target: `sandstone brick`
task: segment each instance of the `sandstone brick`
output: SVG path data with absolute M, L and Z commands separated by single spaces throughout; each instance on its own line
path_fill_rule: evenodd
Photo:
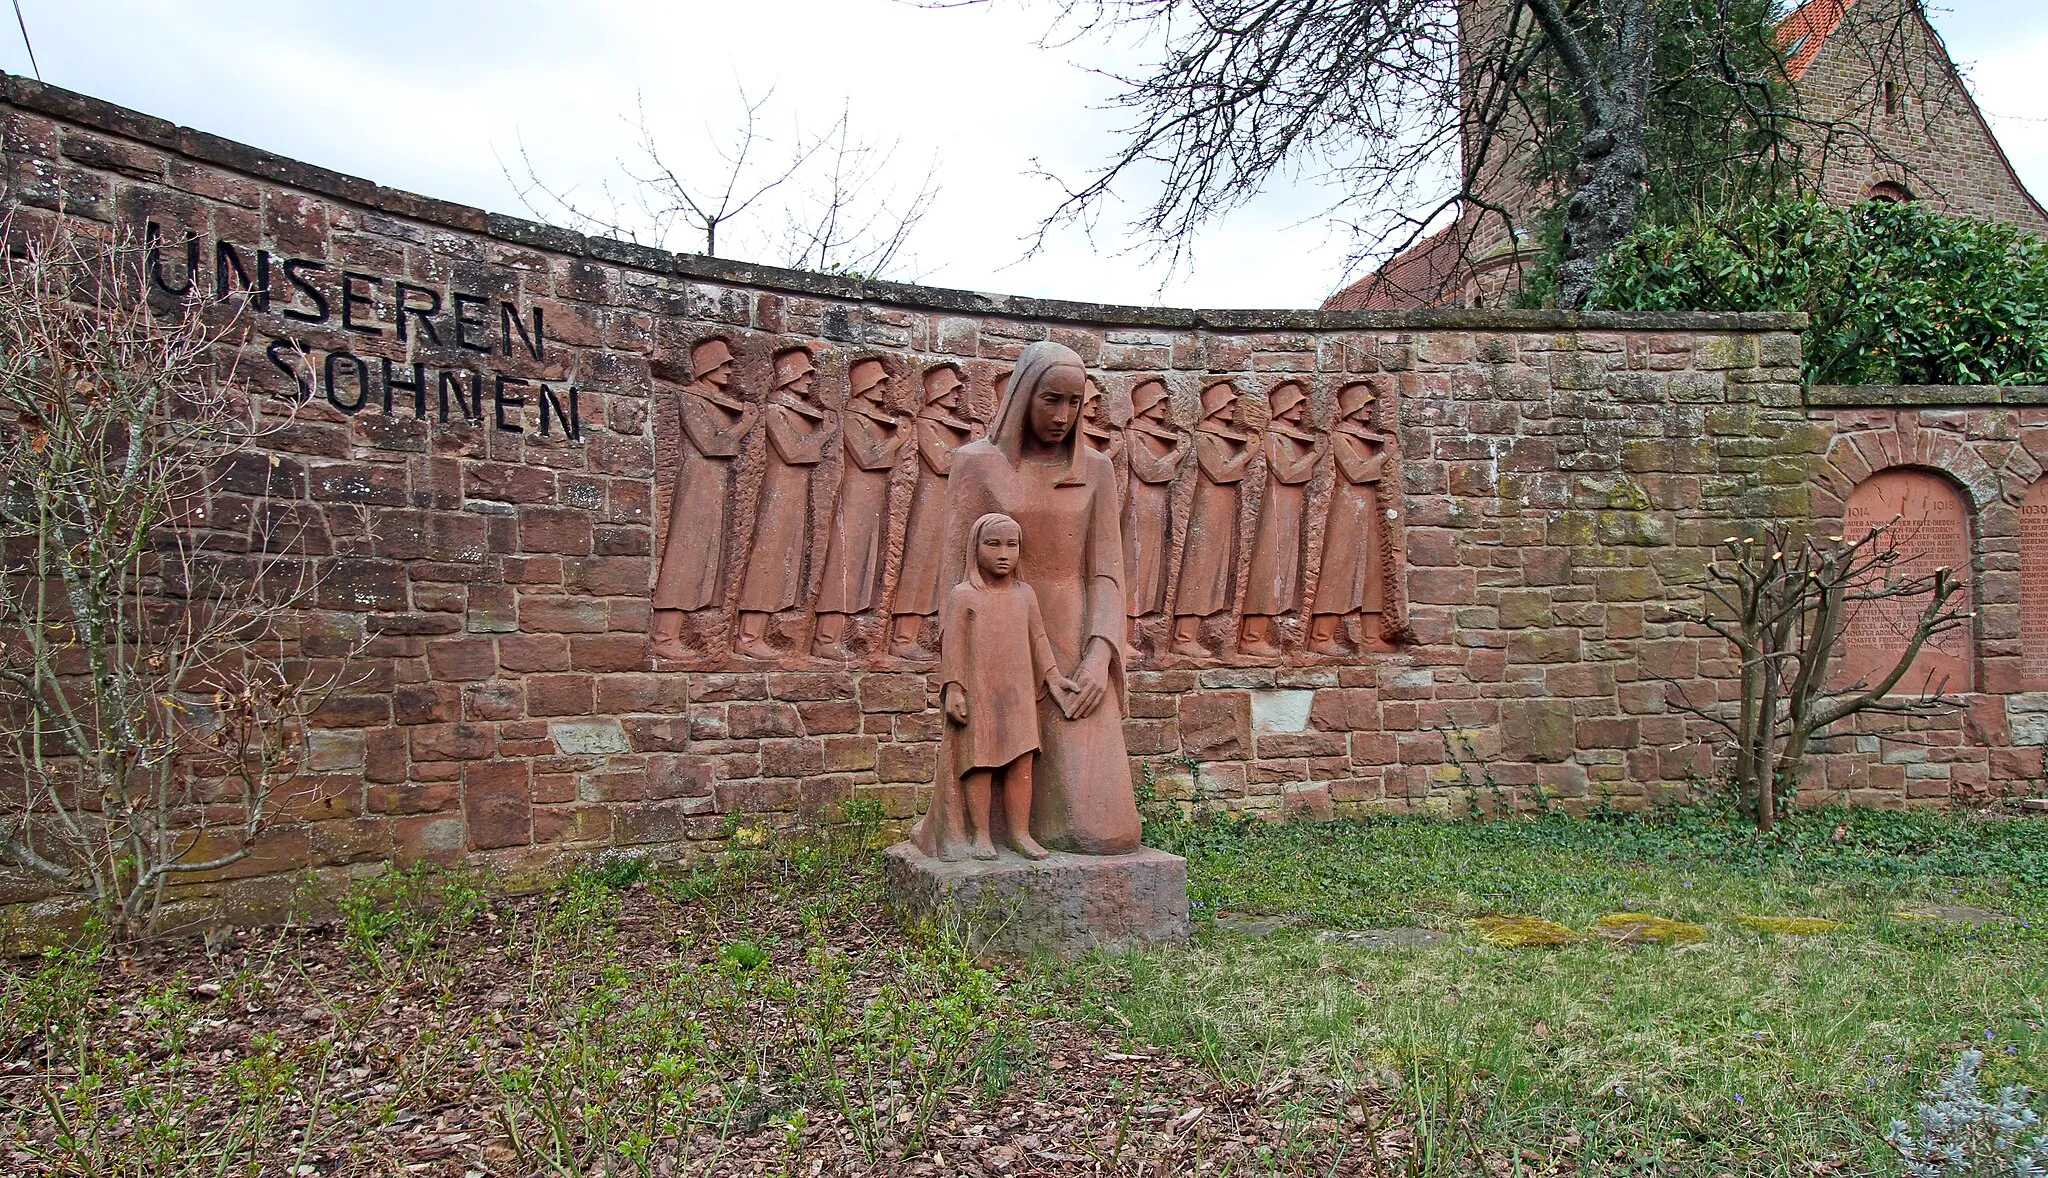
M 613 841 L 614 827 L 611 810 L 602 805 L 573 805 L 534 808 L 531 815 L 533 843 L 540 846 L 588 844 L 603 844 Z
M 859 685 L 858 694 L 862 711 L 869 713 L 887 713 L 920 712 L 925 710 L 927 696 L 925 676 L 919 675 L 896 674 L 871 674 L 863 677 Z
M 496 762 L 469 766 L 464 774 L 464 809 L 470 848 L 474 850 L 528 844 L 531 840 L 530 799 L 530 771 L 525 764 L 518 762 Z
M 495 733 L 489 724 L 458 723 L 423 725 L 412 728 L 409 733 L 412 760 L 416 762 L 427 761 L 466 761 L 492 757 L 495 750 Z
M 767 686 L 769 694 L 776 699 L 794 702 L 827 701 L 846 701 L 856 698 L 852 676 L 840 673 L 816 673 L 786 672 L 767 675 Z M 900 710 L 876 707 L 868 709 L 873 711 Z
M 727 727 L 733 738 L 748 739 L 767 737 L 792 737 L 800 735 L 799 721 L 796 709 L 787 703 L 734 703 L 727 708 Z
M 499 665 L 495 640 L 487 638 L 437 640 L 427 644 L 427 660 L 431 674 L 437 680 L 464 681 L 487 679 L 498 673 Z
M 1555 700 L 1512 700 L 1502 702 L 1501 725 L 1505 752 L 1509 758 L 1541 762 L 1559 762 L 1569 759 L 1576 746 L 1575 717 L 1570 704 Z
M 1578 631 L 1565 629 L 1519 631 L 1510 637 L 1507 648 L 1507 658 L 1510 663 L 1569 663 L 1578 661 L 1581 651 L 1581 637 Z
M 571 639 L 571 663 L 574 670 L 592 672 L 626 672 L 646 670 L 652 664 L 648 641 L 645 635 L 608 633 L 600 635 L 578 635 Z
M 687 756 L 663 756 L 650 759 L 646 770 L 647 796 L 655 799 L 710 797 L 713 791 L 714 778 L 713 765 L 703 758 Z
M 577 597 L 544 597 L 528 595 L 521 598 L 518 605 L 518 624 L 520 632 L 529 634 L 550 632 L 569 633 L 602 633 L 608 629 L 608 613 L 604 601 Z
M 416 684 L 399 687 L 393 694 L 393 718 L 398 724 L 407 725 L 455 721 L 461 718 L 461 697 L 457 688 L 447 684 Z
M 832 699 L 805 702 L 797 705 L 802 731 L 808 735 L 851 733 L 860 731 L 862 714 L 857 703 L 849 699 Z
M 1184 695 L 1180 701 L 1178 721 L 1183 749 L 1197 760 L 1233 760 L 1247 756 L 1250 748 L 1250 699 L 1248 691 L 1217 691 L 1208 693 Z
M 686 751 L 689 746 L 690 724 L 686 718 L 666 716 L 629 716 L 621 718 L 620 723 L 634 751 L 645 752 Z
M 775 777 L 797 777 L 824 772 L 823 742 L 817 739 L 786 738 L 763 740 L 760 750 L 763 775 Z
M 928 783 L 934 779 L 936 764 L 937 746 L 932 744 L 889 744 L 878 747 L 876 773 L 879 780 L 885 782 L 909 782 Z
M 591 676 L 584 674 L 537 674 L 526 678 L 527 711 L 530 716 L 578 716 L 590 714 L 594 703 L 594 683 Z
M 614 673 L 599 676 L 596 681 L 596 711 L 600 714 L 612 715 L 649 712 L 675 715 L 685 710 L 688 703 L 688 684 L 685 677 L 672 674 L 656 673 Z
M 1340 732 L 1365 731 L 1377 728 L 1380 722 L 1378 692 L 1368 689 L 1343 688 L 1318 691 L 1311 708 L 1310 724 L 1317 729 Z
M 824 737 L 823 742 L 825 771 L 837 773 L 873 770 L 877 767 L 879 742 L 872 736 L 845 735 Z

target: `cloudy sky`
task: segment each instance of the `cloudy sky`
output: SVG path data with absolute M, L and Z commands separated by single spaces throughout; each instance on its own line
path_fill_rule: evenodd
M 1048 49 L 1037 45 L 1053 9 L 1043 0 L 932 10 L 890 0 L 269 0 L 19 0 L 44 81 L 397 188 L 509 213 L 531 215 L 503 168 L 526 154 L 543 180 L 589 201 L 634 158 L 636 102 L 679 169 L 706 157 L 708 134 L 733 127 L 740 89 L 773 96 L 764 127 L 786 141 L 795 122 L 819 131 L 846 105 L 857 132 L 876 142 L 897 141 L 894 175 L 910 191 L 936 159 L 941 192 L 915 239 L 915 274 L 934 284 L 1048 297 L 1219 307 L 1312 306 L 1341 279 L 1346 245 L 1316 218 L 1327 194 L 1293 187 L 1270 192 L 1203 235 L 1192 270 L 1170 276 L 1141 256 L 1122 254 L 1115 210 L 1092 238 L 1068 231 L 1026 259 L 1024 240 L 1058 195 L 1034 170 L 1079 177 L 1108 154 L 1117 115 L 1098 109 L 1114 88 L 1085 67 L 1114 65 L 1126 51 L 1093 43 Z M 2038 196 L 2048 197 L 2048 11 L 2041 0 L 1959 0 L 1932 13 L 2019 171 Z M 31 72 L 17 29 L 0 36 L 0 70 Z

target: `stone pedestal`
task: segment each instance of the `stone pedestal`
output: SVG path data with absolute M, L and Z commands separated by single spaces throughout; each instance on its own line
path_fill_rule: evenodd
M 962 934 L 980 950 L 1013 955 L 1044 953 L 1073 958 L 1096 948 L 1115 950 L 1178 943 L 1188 938 L 1188 910 L 1185 859 L 1147 847 L 1124 855 L 1096 856 L 1057 853 L 1036 863 L 1007 852 L 997 859 L 950 862 L 928 858 L 907 841 L 890 847 L 885 854 L 885 875 L 891 903 L 901 918 L 912 921 L 928 918 L 960 921 Z

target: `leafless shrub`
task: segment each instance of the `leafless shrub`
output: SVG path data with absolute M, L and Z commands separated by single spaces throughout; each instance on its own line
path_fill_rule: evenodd
M 146 298 L 150 245 L 86 234 L 62 221 L 34 230 L 12 215 L 1 225 L 10 249 L 0 276 L 0 782 L 0 852 L 51 883 L 85 892 L 121 933 L 146 931 L 173 879 L 229 867 L 252 853 L 306 763 L 307 719 L 341 675 L 338 666 L 314 667 L 293 659 L 293 609 L 308 599 L 313 566 L 271 543 L 259 501 L 225 492 L 230 466 L 278 462 L 253 450 L 297 408 L 267 418 L 235 374 L 233 359 L 244 328 L 234 306 L 214 303 L 196 281 L 182 299 Z
M 1734 700 L 1696 704 L 1674 683 L 1673 706 L 1710 721 L 1727 733 L 1728 772 L 1738 794 L 1751 809 L 1760 830 L 1770 831 L 1783 800 L 1796 794 L 1811 741 L 1836 724 L 1861 712 L 1931 715 L 1957 706 L 1944 681 L 1923 683 L 1913 694 L 1893 695 L 1931 640 L 1971 623 L 1975 613 L 1955 597 L 1966 585 L 1958 569 L 1914 572 L 1915 558 L 1895 545 L 1892 524 L 1866 529 L 1863 535 L 1802 536 L 1781 523 L 1756 536 L 1730 538 L 1710 570 L 1702 609 L 1671 611 L 1729 641 L 1739 660 L 1739 689 Z M 1838 667 L 1849 623 L 1857 611 L 1894 601 L 1907 606 L 1902 650 L 1882 676 L 1844 681 Z

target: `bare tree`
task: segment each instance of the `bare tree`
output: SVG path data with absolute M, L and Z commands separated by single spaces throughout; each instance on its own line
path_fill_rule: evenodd
M 876 278 L 891 273 L 902 259 L 910 239 L 937 196 L 937 159 L 932 160 L 914 193 L 906 198 L 888 181 L 901 140 L 882 146 L 852 137 L 850 110 L 844 107 L 837 121 L 813 143 L 815 165 L 796 177 L 801 195 L 785 208 L 786 225 L 780 249 L 781 264 L 793 268 Z
M 1059 0 L 1054 36 L 1136 37 L 1158 52 L 1140 72 L 1110 74 L 1123 87 L 1110 106 L 1129 114 L 1118 152 L 1083 182 L 1069 184 L 1039 233 L 1069 222 L 1088 227 L 1126 182 L 1153 185 L 1157 192 L 1132 225 L 1144 244 L 1173 266 L 1185 261 L 1197 229 L 1277 181 L 1312 180 L 1336 190 L 1327 212 L 1355 235 L 1354 266 L 1393 256 L 1448 223 L 1462 262 L 1531 233 L 1527 195 L 1558 207 L 1563 246 L 1557 303 L 1584 306 L 1598 260 L 1633 230 L 1673 126 L 1684 125 L 1690 152 L 1669 172 L 1680 186 L 1704 168 L 1761 163 L 1772 181 L 1796 174 L 1799 114 L 1789 101 L 1770 0 Z M 1470 272 L 1466 265 L 1440 267 L 1446 275 Z
M 228 470 L 253 461 L 258 482 L 268 475 L 248 449 L 291 417 L 265 416 L 222 358 L 236 354 L 239 319 L 215 306 L 196 280 L 183 301 L 144 299 L 148 247 L 74 235 L 64 222 L 34 233 L 10 220 L 0 226 L 13 248 L 0 275 L 0 776 L 12 796 L 0 800 L 0 853 L 54 884 L 83 890 L 122 933 L 146 929 L 174 879 L 229 867 L 252 853 L 307 761 L 308 718 L 341 674 L 293 659 L 292 614 L 311 586 L 311 567 L 264 530 L 261 498 L 226 494 Z
M 641 104 L 629 122 L 635 132 L 637 159 L 619 164 L 623 181 L 600 183 L 595 199 L 579 197 L 574 190 L 544 182 L 523 145 L 519 153 L 519 175 L 505 166 L 505 174 L 530 212 L 542 220 L 562 219 L 581 230 L 666 249 L 698 250 L 709 256 L 732 256 L 822 272 L 884 277 L 906 258 L 905 249 L 938 194 L 936 160 L 913 195 L 905 198 L 889 183 L 900 141 L 884 145 L 855 136 L 848 105 L 825 131 L 811 135 L 793 120 L 787 134 L 771 134 L 768 124 L 773 90 L 755 99 L 740 89 L 738 123 L 723 136 L 707 124 L 702 149 L 678 153 L 657 132 Z
M 1756 537 L 1737 537 L 1724 543 L 1725 555 L 1711 567 L 1705 592 L 1708 608 L 1672 612 L 1728 640 L 1739 659 L 1739 689 L 1731 716 L 1725 704 L 1694 705 L 1676 683 L 1672 705 L 1721 727 L 1728 734 L 1729 776 L 1762 831 L 1770 831 L 1785 798 L 1795 797 L 1812 740 L 1845 719 L 1864 711 L 1919 716 L 1956 707 L 1943 682 L 1925 682 L 1912 694 L 1893 695 L 1929 643 L 1944 633 L 1969 626 L 1975 614 L 1955 598 L 1966 586 L 1957 569 L 1938 568 L 1924 574 L 1910 572 L 1916 561 L 1892 543 L 1892 525 L 1868 529 L 1863 536 L 1800 537 L 1788 525 L 1775 525 Z M 1848 624 L 1859 610 L 1884 609 L 1884 602 L 1903 605 L 1903 645 L 1892 665 L 1878 678 L 1840 682 L 1839 661 Z

